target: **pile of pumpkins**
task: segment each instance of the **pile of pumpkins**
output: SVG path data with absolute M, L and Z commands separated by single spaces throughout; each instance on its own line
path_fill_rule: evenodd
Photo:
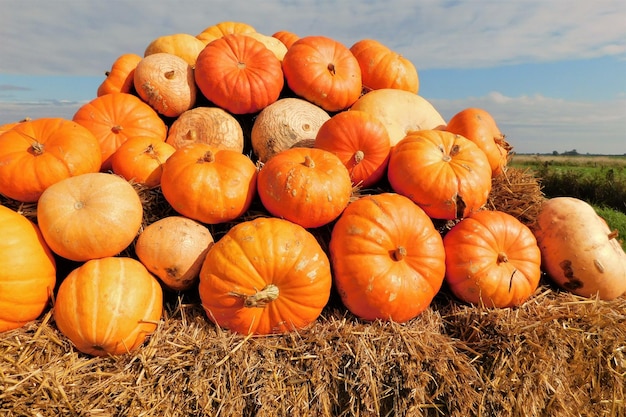
M 54 299 L 53 316 L 57 327 L 80 351 L 93 355 L 123 354 L 137 349 L 158 326 L 163 306 L 163 291 L 197 290 L 207 317 L 217 325 L 244 334 L 280 333 L 301 329 L 315 321 L 328 302 L 333 286 L 348 310 L 361 319 L 406 322 L 425 310 L 444 284 L 463 302 L 495 308 L 515 307 L 525 302 L 538 287 L 542 266 L 562 287 L 587 297 L 616 298 L 626 291 L 626 257 L 614 234 L 585 202 L 565 197 L 546 201 L 533 229 L 505 212 L 485 209 L 493 178 L 504 174 L 511 149 L 490 113 L 480 108 L 464 108 L 446 122 L 433 105 L 419 95 L 419 78 L 414 64 L 378 41 L 366 38 L 349 47 L 326 36 L 299 36 L 283 30 L 267 36 L 242 22 L 220 22 L 195 35 L 170 34 L 151 41 L 143 55 L 123 54 L 115 61 L 93 100 L 79 108 L 72 120 L 51 117 L 17 122 L 0 127 L 0 193 L 11 199 L 37 205 L 36 223 L 0 205 L 0 332 L 17 328 L 38 317 Z M 147 224 L 142 224 L 145 209 L 133 183 L 158 190 L 177 214 Z M 59 284 L 56 263 L 60 257 L 78 264 Z M 229 225 L 226 233 L 214 242 L 210 225 Z M 253 201 L 260 201 L 267 214 L 247 216 Z M 455 223 L 445 234 L 435 227 L 434 219 Z M 321 242 L 315 230 L 330 229 L 328 242 Z M 248 120 L 252 127 L 245 134 L 242 120 Z M 120 255 L 131 246 L 136 256 Z

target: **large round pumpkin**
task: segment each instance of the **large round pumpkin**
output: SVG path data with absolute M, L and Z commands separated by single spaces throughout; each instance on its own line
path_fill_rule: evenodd
M 255 219 L 239 223 L 231 228 L 208 252 L 200 273 L 199 292 L 204 310 L 211 321 L 241 334 L 261 334 L 280 333 L 301 329 L 317 319 L 329 299 L 331 287 L 331 271 L 328 258 L 314 236 L 302 227 L 284 219 L 260 217 Z
M 352 193 L 352 184 L 348 170 L 337 156 L 326 150 L 314 148 L 290 148 L 276 154 L 263 165 L 258 174 L 258 191 L 262 204 L 272 215 L 289 220 L 306 228 L 320 227 L 329 223 L 338 217 L 348 204 Z
M 578 295 L 586 297 L 597 297 L 601 299 L 610 300 L 618 297 L 626 292 L 626 255 L 617 238 L 617 232 L 610 229 L 604 219 L 597 215 L 593 207 L 583 200 L 571 197 L 555 197 L 544 202 L 532 227 L 541 251 L 543 267 L 551 279 L 564 289 Z
M 125 257 L 107 257 L 101 259 L 91 260 L 70 272 L 60 285 L 54 304 L 53 315 L 57 327 L 73 344 L 81 352 L 96 356 L 119 355 L 135 351 L 156 328 L 161 317 L 163 301 L 162 289 L 157 281 L 138 260 Z
M 99 142 L 91 131 L 75 122 L 60 118 L 42 118 L 20 123 L 0 136 L 0 193 L 12 199 L 24 202 L 36 202 L 44 190 L 53 184 L 63 179 L 81 174 L 99 171 L 102 159 Z
M 28 322 L 39 317 L 46 307 L 54 290 L 56 279 L 56 264 L 52 253 L 45 242 L 38 227 L 24 216 L 4 206 L 0 205 L 0 266 L 0 332 L 21 327 Z
M 230 150 L 221 150 L 204 143 L 195 143 L 176 150 L 165 163 L 161 179 L 161 187 L 164 197 L 177 212 L 192 219 L 209 224 L 216 224 L 234 220 L 244 214 L 250 206 L 256 194 L 257 168 L 253 162 L 244 154 Z
M 355 315 L 366 320 L 389 320 L 404 322 L 416 316 L 428 307 L 442 285 L 445 267 L 445 255 L 441 236 L 428 216 L 416 205 L 406 197 L 393 193 L 384 193 L 362 197 L 349 205 L 334 225 L 329 245 L 333 274 L 338 292 L 345 306 Z
M 410 133 L 392 149 L 388 166 L 388 178 L 393 190 L 408 197 L 421 207 L 432 218 L 449 220 L 465 217 L 471 213 L 480 209 L 487 201 L 491 188 L 491 168 L 484 153 L 476 144 L 461 136 L 438 130 L 424 130 Z
M 111 156 L 120 146 L 130 138 L 139 136 L 152 138 L 155 140 L 164 141 L 167 133 L 167 127 L 156 111 L 143 101 L 134 95 L 120 92 L 103 95 L 96 98 L 79 108 L 73 117 L 74 121 L 92 132 L 99 142 L 102 155 L 101 171 L 109 171 L 112 167 Z
M 64 258 L 75 261 L 82 261 L 116 255 L 129 246 L 137 235 L 141 226 L 143 217 L 143 207 L 137 192 L 127 181 L 117 175 L 105 173 L 91 173 L 65 179 L 49 187 L 42 195 L 38 203 L 37 214 L 38 223 L 45 240 L 53 251 Z
M 362 81 L 359 63 L 347 47 L 334 39 L 322 36 L 306 36 L 299 39 L 291 45 L 284 56 L 282 64 L 284 73 L 288 86 L 296 94 L 328 111 L 334 112 L 346 109 L 352 105 L 360 96 L 362 89 Z
M 537 242 L 531 230 L 513 216 L 500 211 L 483 210 L 472 214 L 455 225 L 444 235 L 444 245 L 446 252 L 446 281 L 453 293 L 462 301 L 478 305 L 501 308 L 519 306 L 529 298 L 537 288 L 541 275 L 541 256 Z
M 261 42 L 251 37 L 241 34 L 227 35 L 208 44 L 199 55 L 196 64 L 195 73 L 195 80 L 199 88 L 205 97 L 218 106 L 234 114 L 246 114 L 258 112 L 278 99 L 284 85 L 284 79 L 280 60 Z

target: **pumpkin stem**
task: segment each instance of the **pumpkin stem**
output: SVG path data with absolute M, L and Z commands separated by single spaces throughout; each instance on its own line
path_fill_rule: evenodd
M 184 136 L 185 139 L 187 140 L 196 142 L 198 137 L 196 130 L 195 130 L 189 129 Z
M 155 152 L 153 144 L 149 144 L 143 151 L 142 153 L 152 155 L 156 154 L 155 153 Z
M 498 264 L 503 263 L 504 263 L 508 262 L 508 258 L 506 254 L 507 253 L 501 252 L 499 254 L 498 252 L 497 262 Z
M 118 134 L 119 133 L 123 130 L 123 126 L 120 125 L 116 125 L 112 127 L 111 130 L 114 134 Z
M 266 306 L 269 303 L 277 299 L 279 295 L 279 290 L 277 286 L 273 284 L 269 284 L 260 291 L 257 290 L 254 294 L 250 295 L 234 292 L 230 292 L 229 294 L 234 296 L 239 297 L 244 299 L 243 305 L 247 308 L 251 308 L 255 307 L 262 308 Z
M 612 231 L 608 234 L 608 239 L 610 240 L 614 239 L 618 237 L 619 233 L 617 229 L 616 229 Z
M 313 168 L 315 167 L 315 163 L 311 157 L 309 156 L 311 155 L 306 155 L 305 157 L 304 164 L 306 167 Z
M 400 261 L 404 259 L 407 255 L 407 251 L 405 247 L 403 246 L 398 246 L 392 253 L 392 258 L 396 261 Z
M 40 155 L 44 153 L 44 144 L 36 141 L 31 145 L 31 148 L 34 154 L 36 155 Z
M 357 150 L 354 155 L 354 159 L 355 165 L 358 165 L 364 158 L 364 152 L 361 150 Z
M 328 70 L 333 76 L 336 75 L 336 69 L 333 63 L 329 63 L 327 67 Z
M 211 163 L 215 161 L 215 156 L 213 151 L 209 150 L 207 151 L 206 151 L 202 158 L 201 157 L 198 161 L 199 163 L 203 163 L 208 162 L 206 163 Z
M 164 77 L 169 80 L 172 80 L 174 77 L 176 73 L 174 70 L 171 70 L 164 73 Z

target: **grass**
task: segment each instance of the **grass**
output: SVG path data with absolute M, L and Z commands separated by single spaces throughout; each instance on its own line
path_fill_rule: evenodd
M 618 231 L 618 236 L 617 238 L 620 242 L 622 247 L 626 252 L 626 214 L 608 207 L 602 206 L 594 206 L 596 213 L 606 221 L 610 229 Z

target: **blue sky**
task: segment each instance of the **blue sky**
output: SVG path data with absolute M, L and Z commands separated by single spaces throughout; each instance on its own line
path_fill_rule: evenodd
M 117 56 L 127 52 L 141 54 L 155 37 L 176 33 L 198 34 L 207 27 L 222 21 L 238 21 L 250 24 L 259 32 L 269 35 L 279 30 L 289 30 L 301 36 L 322 35 L 334 38 L 349 46 L 363 38 L 376 39 L 410 59 L 418 69 L 421 85 L 419 94 L 433 103 L 446 120 L 465 107 L 481 107 L 491 112 L 516 151 L 522 153 L 576 150 L 582 153 L 626 154 L 626 1 L 539 0 L 463 1 L 444 0 L 336 1 L 266 0 L 261 2 L 194 0 L 110 0 L 106 2 L 75 0 L 0 0 L 0 124 L 29 117 L 60 116 L 70 118 L 81 105 L 95 97 L 97 87 Z

